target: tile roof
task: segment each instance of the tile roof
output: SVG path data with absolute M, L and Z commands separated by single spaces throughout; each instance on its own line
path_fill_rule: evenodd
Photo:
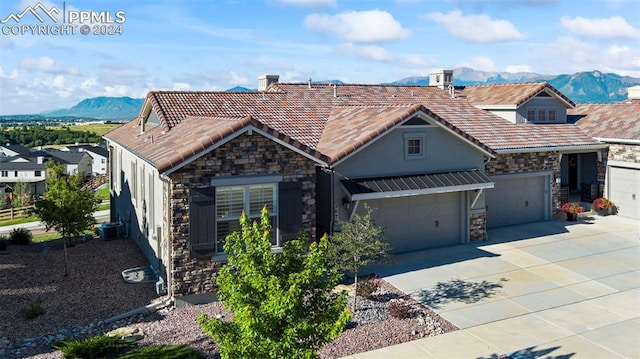
M 542 82 L 538 83 L 520 83 L 498 84 L 471 86 L 464 87 L 461 91 L 462 94 L 468 101 L 477 106 L 508 105 L 520 106 L 543 91 L 547 91 L 552 93 L 562 100 L 567 103 L 568 107 L 576 106 L 573 102 L 547 82 Z
M 158 115 L 160 126 L 145 125 L 145 132 L 140 134 L 140 117 L 104 135 L 108 139 L 124 146 L 164 172 L 206 151 L 212 146 L 248 126 L 253 126 L 289 144 L 324 163 L 333 164 L 414 114 L 424 113 L 444 127 L 490 154 L 503 149 L 588 145 L 598 144 L 574 125 L 558 125 L 553 131 L 549 125 L 515 125 L 487 111 L 477 108 L 464 98 L 451 98 L 447 91 L 435 87 L 379 85 L 315 85 L 278 83 L 270 86 L 266 92 L 178 92 L 166 91 L 150 92 L 146 99 Z
M 591 136 L 596 138 L 611 139 L 634 140 L 640 140 L 640 100 L 628 100 L 618 103 L 596 104 L 580 104 L 568 112 L 568 120 L 576 124 L 580 128 Z

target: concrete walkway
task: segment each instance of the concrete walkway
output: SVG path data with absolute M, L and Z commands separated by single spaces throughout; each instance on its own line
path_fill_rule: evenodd
M 489 231 L 490 240 L 482 243 L 442 248 L 396 256 L 398 266 L 373 268 L 375 272 L 401 290 L 433 308 L 440 315 L 462 330 L 354 355 L 349 359 L 397 358 L 497 358 L 503 354 L 515 358 L 640 358 L 640 222 L 616 216 L 582 218 L 577 222 L 551 221 L 504 228 Z

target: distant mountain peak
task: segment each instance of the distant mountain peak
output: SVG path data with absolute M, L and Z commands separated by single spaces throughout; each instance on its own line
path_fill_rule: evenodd
M 107 120 L 126 120 L 131 119 L 137 116 L 143 103 L 144 99 L 136 99 L 129 97 L 110 97 L 100 96 L 102 97 L 88 98 L 83 100 L 71 108 L 52 111 L 42 114 L 48 117 L 61 117 L 70 116 L 82 118 L 89 118 Z

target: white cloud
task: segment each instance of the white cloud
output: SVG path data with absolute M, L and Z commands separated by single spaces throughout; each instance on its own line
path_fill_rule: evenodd
M 613 45 L 607 47 L 597 46 L 597 44 L 584 42 L 568 36 L 564 36 L 549 44 L 536 48 L 532 53 L 530 57 L 530 63 L 536 63 L 536 72 L 557 73 L 561 71 L 565 73 L 569 73 L 598 70 L 606 72 L 614 72 L 621 75 L 640 77 L 640 49 L 623 46 Z M 553 57 L 548 55 L 553 53 Z
M 229 78 L 229 83 L 235 85 L 233 86 L 237 86 L 246 85 L 250 83 L 249 78 L 245 76 L 241 76 L 237 73 L 235 71 L 231 70 L 230 72 L 229 70 L 229 74 L 230 80 Z
M 172 89 L 174 91 L 186 91 L 190 90 L 190 86 L 188 83 L 180 82 L 175 82 Z
M 452 35 L 467 41 L 481 43 L 499 42 L 522 39 L 524 35 L 518 31 L 516 27 L 510 22 L 506 20 L 497 20 L 491 19 L 487 14 L 475 15 L 464 15 L 458 10 L 454 10 L 447 13 L 435 12 L 422 15 L 420 17 L 433 21 L 443 26 Z
M 3 36 L 1 37 L 0 38 L 0 48 L 7 49 L 12 49 L 14 48 L 14 44 L 12 40 L 7 36 Z
M 609 18 L 599 18 L 591 19 L 580 17 L 571 18 L 564 15 L 561 19 L 562 26 L 568 31 L 577 35 L 599 39 L 635 39 L 640 38 L 640 31 L 632 26 L 622 16 L 613 16 Z
M 468 59 L 460 61 L 456 64 L 456 67 L 467 67 L 483 71 L 499 71 L 499 70 L 494 61 L 490 58 L 486 56 L 475 56 Z
M 104 93 L 106 96 L 110 96 L 119 97 L 126 96 L 129 92 L 129 88 L 128 86 L 120 85 L 116 85 L 114 86 L 104 86 Z
M 392 56 L 382 47 L 375 45 L 355 45 L 351 43 L 346 43 L 338 46 L 338 52 L 349 55 L 372 60 L 377 61 L 387 62 L 392 60 Z
M 4 69 L 1 66 L 0 69 L 0 78 L 9 79 L 14 79 L 18 76 L 18 72 L 14 69 L 10 74 L 5 73 Z
M 410 32 L 406 29 L 388 12 L 379 10 L 370 10 L 366 11 L 348 11 L 339 13 L 335 15 L 321 14 L 312 14 L 307 16 L 304 21 L 304 25 L 310 30 L 319 32 L 332 34 L 345 41 L 360 43 L 367 43 L 389 41 L 403 39 L 409 36 Z
M 36 59 L 31 58 L 27 58 L 22 61 L 21 65 L 24 69 L 38 71 L 48 73 L 56 73 L 60 72 L 60 68 L 56 65 L 54 60 L 48 56 L 44 56 Z
M 521 72 L 532 72 L 532 71 L 529 65 L 521 64 L 517 64 L 519 65 L 510 65 L 506 66 L 505 70 L 503 71 L 508 72 L 514 73 Z
M 58 75 L 51 79 L 47 80 L 47 81 L 50 85 L 52 87 L 59 89 L 61 89 L 65 87 L 65 84 L 66 80 L 64 76 Z
M 337 7 L 337 0 L 275 0 L 278 2 L 287 5 L 299 6 L 308 7 Z

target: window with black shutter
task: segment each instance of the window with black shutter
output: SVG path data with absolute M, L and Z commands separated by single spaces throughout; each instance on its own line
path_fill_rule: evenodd
M 302 214 L 303 210 L 302 201 L 302 182 L 284 182 L 279 184 L 279 194 L 278 198 L 279 206 L 279 227 L 282 242 L 297 238 L 299 232 L 303 230 L 302 221 Z
M 215 252 L 215 230 L 216 226 L 215 215 L 216 206 L 215 197 L 215 187 L 207 187 L 205 188 L 191 188 L 190 193 L 190 211 L 189 215 L 190 227 L 190 250 L 196 253 L 211 253 Z

